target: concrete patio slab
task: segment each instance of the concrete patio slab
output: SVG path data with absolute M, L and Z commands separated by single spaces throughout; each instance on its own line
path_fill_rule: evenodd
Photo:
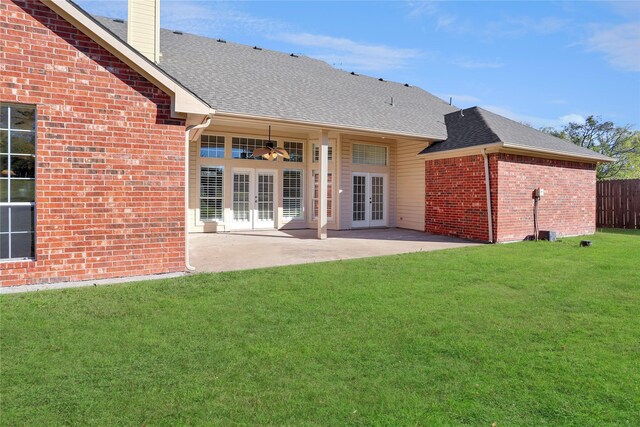
M 391 228 L 385 229 L 351 230 L 345 231 L 329 231 L 329 238 L 325 240 L 317 240 L 315 229 L 258 231 L 200 234 L 190 235 L 191 255 L 191 263 L 198 272 L 217 272 L 337 260 L 436 250 L 477 245 L 481 243 L 409 230 Z

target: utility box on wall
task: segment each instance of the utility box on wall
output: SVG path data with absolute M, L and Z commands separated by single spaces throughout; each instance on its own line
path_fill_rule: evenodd
M 542 231 L 542 229 L 539 233 L 539 239 L 542 240 L 552 241 L 556 241 L 556 232 L 554 231 Z

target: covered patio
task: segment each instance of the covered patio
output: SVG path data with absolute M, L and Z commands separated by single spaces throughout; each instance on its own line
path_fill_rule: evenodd
M 317 230 L 311 229 L 232 232 L 228 233 L 194 233 L 190 235 L 191 261 L 197 272 L 217 272 L 319 262 L 436 250 L 477 245 L 481 243 L 450 237 L 435 235 L 417 231 L 393 228 L 371 229 L 336 231 L 328 230 L 329 239 L 323 240 L 317 239 Z

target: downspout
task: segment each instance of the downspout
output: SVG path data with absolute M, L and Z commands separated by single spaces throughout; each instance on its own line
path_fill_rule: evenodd
M 490 184 L 489 165 L 488 158 L 486 152 L 486 148 L 481 149 L 481 153 L 484 159 L 485 175 L 485 183 L 486 191 L 487 207 L 489 238 L 490 243 L 494 243 L 493 226 L 492 214 L 491 193 Z
M 188 271 L 194 271 L 196 268 L 190 265 L 189 231 L 189 176 L 189 155 L 190 135 L 190 131 L 196 129 L 205 128 L 209 126 L 211 122 L 211 117 L 209 114 L 204 122 L 198 125 L 191 125 L 186 128 L 185 133 L 185 163 L 184 167 L 185 185 L 184 209 L 185 223 L 185 266 Z

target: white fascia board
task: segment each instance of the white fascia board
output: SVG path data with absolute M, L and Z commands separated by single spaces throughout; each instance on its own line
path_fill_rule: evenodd
M 502 151 L 512 150 L 515 152 L 523 152 L 522 154 L 529 152 L 534 153 L 540 157 L 544 157 L 545 154 L 550 157 L 576 161 L 586 161 L 592 163 L 607 163 L 614 162 L 615 159 L 593 152 L 593 155 L 587 154 L 581 154 L 569 153 L 564 151 L 548 149 L 541 149 L 509 143 L 504 143 L 503 146 L 506 150 Z
M 457 157 L 461 157 L 481 154 L 482 150 L 486 149 L 488 154 L 498 152 L 503 145 L 500 141 L 496 143 L 492 143 L 461 148 L 458 149 L 446 150 L 430 153 L 418 154 L 418 157 L 424 158 L 426 160 L 433 160 Z
M 67 0 L 40 0 L 46 5 L 70 23 L 143 76 L 166 93 L 172 98 L 172 107 L 173 113 L 194 114 L 209 114 L 211 107 L 162 71 L 154 64 L 126 43 L 115 36 L 93 20 L 76 6 Z

